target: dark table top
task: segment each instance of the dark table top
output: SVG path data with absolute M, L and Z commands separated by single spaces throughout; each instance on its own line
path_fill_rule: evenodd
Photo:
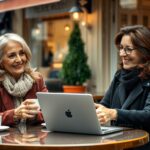
M 50 132 L 41 126 L 31 126 L 22 132 L 21 132 L 16 128 L 11 128 L 7 131 L 3 132 L 0 132 L 0 149 L 3 150 L 8 149 L 10 150 L 15 149 L 15 150 L 19 149 L 24 150 L 24 149 L 29 150 L 39 150 L 44 149 L 48 150 L 51 149 L 55 150 L 60 149 L 71 150 L 78 149 L 95 150 L 101 148 L 105 148 L 105 150 L 113 149 L 113 148 L 117 149 L 121 149 L 134 147 L 142 145 L 148 142 L 149 138 L 149 134 L 145 131 L 141 130 L 127 130 L 111 134 L 101 136 L 93 135 L 78 134 L 64 133 Z

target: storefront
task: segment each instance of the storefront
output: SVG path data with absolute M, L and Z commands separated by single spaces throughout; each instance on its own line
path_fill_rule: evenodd
M 109 85 L 118 66 L 118 54 L 114 44 L 114 38 L 120 27 L 126 25 L 139 24 L 143 24 L 150 27 L 150 0 L 134 0 L 130 1 L 126 0 L 91 0 L 91 10 L 90 14 L 86 9 L 79 20 L 82 37 L 85 44 L 85 51 L 88 56 L 88 63 L 92 71 L 92 77 L 89 83 L 90 90 L 97 92 L 105 92 Z M 57 77 L 57 70 L 61 69 L 62 62 L 68 50 L 68 39 L 73 27 L 73 20 L 69 11 L 71 7 L 75 5 L 76 0 L 60 0 L 59 2 L 23 9 L 17 10 L 13 12 L 13 18 L 12 25 L 13 31 L 23 36 L 26 40 L 30 46 L 33 54 L 32 65 L 41 71 L 46 78 L 49 78 L 51 70 L 49 69 L 53 69 L 56 71 L 51 77 Z M 87 0 L 80 0 L 83 6 Z

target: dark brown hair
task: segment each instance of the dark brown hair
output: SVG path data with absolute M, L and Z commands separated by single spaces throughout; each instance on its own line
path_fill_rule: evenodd
M 141 72 L 139 76 L 139 77 L 143 78 L 141 79 L 148 78 L 150 75 L 150 29 L 148 29 L 148 28 L 141 25 L 135 25 L 131 26 L 128 26 L 121 28 L 119 33 L 116 35 L 115 40 L 115 44 L 117 47 L 117 49 L 120 44 L 121 40 L 124 35 L 129 35 L 131 39 L 132 43 L 134 47 L 135 48 L 140 52 L 142 60 L 142 64 L 141 64 L 138 66 L 141 70 Z M 121 66 L 122 68 L 122 63 Z

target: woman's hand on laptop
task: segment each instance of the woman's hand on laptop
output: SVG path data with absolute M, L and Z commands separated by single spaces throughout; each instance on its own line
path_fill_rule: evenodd
M 98 119 L 99 120 L 101 124 L 105 124 L 112 120 L 116 120 L 117 116 L 117 110 L 115 109 L 111 109 L 104 106 L 100 104 L 96 104 L 95 102 L 96 111 Z

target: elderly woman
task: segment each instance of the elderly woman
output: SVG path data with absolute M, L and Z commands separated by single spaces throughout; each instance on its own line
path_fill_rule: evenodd
M 121 68 L 117 71 L 111 84 L 106 94 L 100 103 L 101 104 L 96 104 L 96 109 L 99 120 L 102 124 L 106 124 L 110 120 L 112 125 L 129 127 L 143 129 L 150 132 L 150 30 L 142 25 L 136 25 L 134 26 L 127 26 L 121 29 L 117 35 L 115 39 L 115 43 L 117 47 L 120 58 L 121 64 Z M 146 147 L 143 148 L 146 149 Z
M 42 122 L 43 118 L 37 104 L 33 99 L 37 98 L 36 97 L 36 92 L 40 91 L 47 92 L 47 88 L 46 88 L 42 77 L 40 73 L 36 72 L 30 67 L 31 53 L 30 49 L 26 43 L 23 38 L 16 34 L 10 33 L 8 33 L 1 36 L 0 37 L 0 114 L 2 117 L 2 125 L 13 125 L 18 124 L 21 120 L 25 120 L 27 124 L 28 123 L 33 123 Z

